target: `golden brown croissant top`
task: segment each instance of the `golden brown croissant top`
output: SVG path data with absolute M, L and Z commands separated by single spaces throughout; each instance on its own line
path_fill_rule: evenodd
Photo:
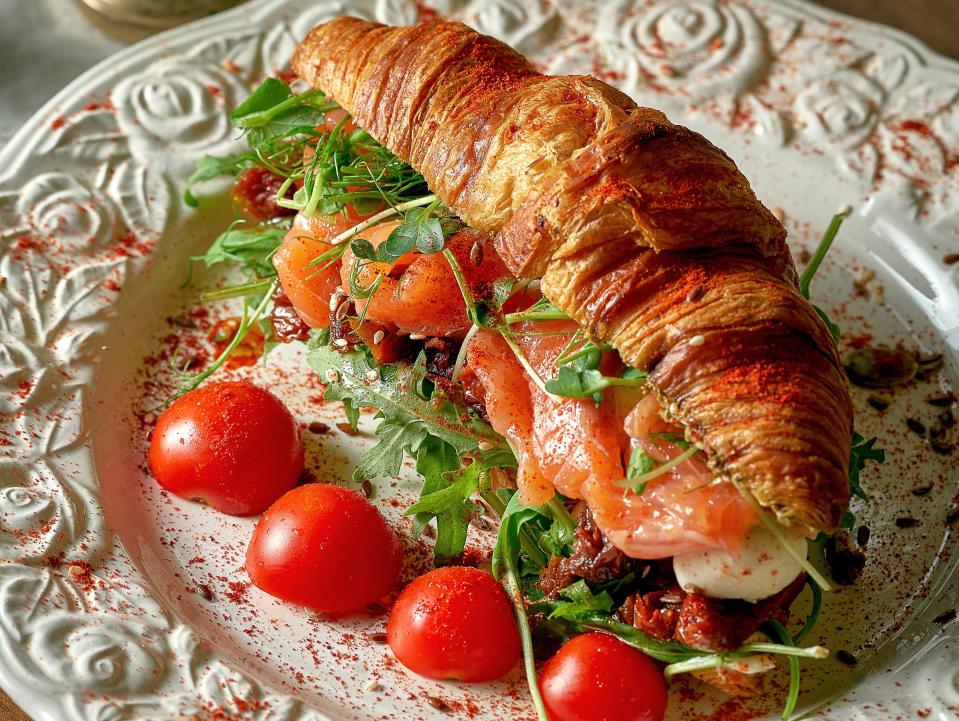
M 852 407 L 836 349 L 821 319 L 797 291 L 796 273 L 785 242 L 785 229 L 757 199 L 731 159 L 700 135 L 668 121 L 661 112 L 637 107 L 628 97 L 595 78 L 542 76 L 508 46 L 454 22 L 394 28 L 343 16 L 316 27 L 298 48 L 293 61 L 295 72 L 337 100 L 375 138 L 422 173 L 433 192 L 475 229 L 497 233 L 496 247 L 517 277 L 542 277 L 544 294 L 597 338 L 614 345 L 628 364 L 647 371 L 668 415 L 683 423 L 723 477 L 738 480 L 786 523 L 814 532 L 834 529 L 848 504 L 848 470 Z

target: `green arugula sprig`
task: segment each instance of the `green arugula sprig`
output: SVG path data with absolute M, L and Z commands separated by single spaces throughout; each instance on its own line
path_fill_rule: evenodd
M 661 462 L 657 461 L 641 447 L 636 447 L 631 451 L 627 465 L 625 479 L 615 484 L 630 489 L 635 495 L 643 495 L 649 482 L 696 456 L 700 452 L 698 448 L 678 434 L 666 433 L 649 435 L 650 440 L 663 440 L 684 450 L 672 459 Z
M 457 406 L 443 396 L 439 389 L 432 388 L 425 369 L 425 356 L 421 353 L 413 364 L 400 363 L 376 366 L 363 350 L 344 352 L 329 347 L 323 334 L 315 334 L 308 343 L 308 364 L 325 380 L 330 381 L 324 397 L 329 400 L 350 400 L 354 407 L 375 407 L 381 419 L 376 431 L 379 441 L 377 445 L 363 453 L 353 475 L 356 480 L 396 477 L 399 473 L 405 451 L 414 457 L 421 444 L 432 435 L 451 445 L 459 457 L 481 449 L 509 449 L 504 440 L 473 412 Z
M 363 350 L 344 352 L 329 348 L 328 333 L 318 333 L 310 340 L 308 362 L 328 384 L 325 399 L 343 401 L 348 408 L 373 407 L 378 410 L 377 443 L 362 454 L 353 475 L 356 480 L 397 477 L 405 454 L 415 459 L 417 471 L 425 479 L 419 501 L 405 512 L 414 517 L 414 530 L 418 536 L 432 519 L 436 518 L 437 536 L 434 552 L 437 564 L 443 565 L 463 551 L 469 526 L 480 510 L 471 497 L 478 491 L 486 499 L 490 492 L 489 471 L 495 468 L 516 467 L 516 460 L 508 444 L 471 410 L 453 403 L 428 378 L 422 352 L 414 363 L 397 363 L 376 367 Z
M 634 368 L 627 368 L 621 377 L 603 375 L 597 368 L 584 367 L 579 361 L 590 357 L 582 356 L 570 364 L 561 366 L 556 377 L 546 382 L 545 386 L 548 391 L 558 396 L 577 399 L 592 398 L 598 406 L 602 401 L 603 392 L 606 388 L 617 386 L 626 386 L 631 387 L 642 386 L 646 384 L 646 374 Z
M 818 615 L 818 599 L 814 589 L 814 608 L 801 632 L 794 638 L 774 627 L 763 629 L 773 642 L 755 642 L 746 644 L 731 652 L 710 653 L 689 647 L 675 641 L 660 641 L 617 619 L 612 613 L 630 590 L 620 583 L 592 586 L 584 580 L 579 580 L 559 591 L 555 600 L 541 599 L 528 605 L 522 589 L 533 584 L 544 564 L 526 553 L 523 540 L 545 538 L 544 530 L 557 523 L 568 524 L 572 520 L 556 512 L 557 502 L 537 507 L 523 506 L 516 492 L 505 506 L 493 556 L 493 572 L 504 584 L 513 602 L 520 629 L 527 678 L 539 719 L 547 719 L 539 696 L 531 634 L 528 618 L 533 615 L 545 616 L 563 638 L 587 631 L 599 631 L 614 635 L 651 657 L 667 664 L 665 673 L 668 677 L 683 673 L 718 668 L 730 662 L 759 654 L 774 654 L 787 657 L 791 666 L 790 686 L 783 714 L 784 720 L 793 714 L 799 690 L 798 658 L 822 659 L 828 656 L 829 651 L 820 646 L 798 647 L 796 642 L 810 630 Z M 550 557 L 544 551 L 540 556 Z
M 813 253 L 800 278 L 800 292 L 808 301 L 810 297 L 810 285 L 813 278 L 829 250 L 843 222 L 851 213 L 851 208 L 846 206 L 834 214 L 824 234 Z M 838 325 L 833 322 L 825 311 L 813 303 L 813 308 L 826 325 L 834 341 L 838 343 L 841 331 Z
M 276 78 L 268 78 L 230 115 L 233 126 L 244 134 L 249 150 L 222 157 L 205 156 L 198 163 L 195 172 L 188 178 L 183 196 L 186 203 L 195 207 L 199 203 L 192 190 L 196 185 L 221 175 L 238 175 L 245 170 L 259 166 L 285 180 L 277 194 L 277 204 L 305 212 L 330 215 L 341 212 L 348 204 L 365 213 L 385 204 L 391 206 L 428 194 L 428 189 L 422 175 L 377 142 L 364 130 L 345 131 L 349 116 L 343 116 L 332 129 L 324 125 L 326 114 L 340 107 L 318 90 L 309 90 L 295 95 L 288 84 Z M 294 185 L 299 185 L 292 198 L 286 197 Z
M 849 476 L 850 488 L 853 495 L 864 500 L 868 500 L 868 496 L 860 484 L 860 472 L 864 469 L 867 462 L 872 461 L 882 464 L 885 460 L 885 450 L 874 447 L 878 439 L 874 437 L 867 440 L 859 434 L 854 432 L 853 435 L 850 456 Z
M 239 268 L 249 277 L 259 280 L 267 279 L 277 275 L 271 261 L 272 256 L 283 240 L 288 230 L 286 224 L 262 224 L 248 228 L 243 226 L 242 221 L 237 221 L 217 237 L 205 253 L 198 256 L 191 256 L 190 261 L 201 261 L 208 268 L 221 264 L 230 264 Z

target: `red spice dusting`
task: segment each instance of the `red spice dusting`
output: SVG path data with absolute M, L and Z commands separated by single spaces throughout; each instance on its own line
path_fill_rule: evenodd
M 70 561 L 67 569 L 69 577 L 85 591 L 93 590 L 96 586 L 96 579 L 92 576 L 89 564 L 83 561 Z
M 868 333 L 864 333 L 852 337 L 847 340 L 848 345 L 855 349 L 861 349 L 868 346 L 874 339 L 873 335 Z
M 23 380 L 18 384 L 19 390 L 16 394 L 21 400 L 25 400 L 29 395 L 33 387 L 33 383 L 29 380 Z
M 908 119 L 901 122 L 899 129 L 903 131 L 907 131 L 916 132 L 924 136 L 931 136 L 932 132 L 928 125 L 921 121 L 912 119 Z
M 276 72 L 276 77 L 288 84 L 292 83 L 298 77 L 296 73 L 292 70 L 282 70 Z
M 85 111 L 93 111 L 97 110 L 102 106 L 98 103 L 94 102 L 90 102 L 85 105 L 84 108 Z
M 60 129 L 64 127 L 66 123 L 65 117 L 59 116 L 52 121 L 50 126 L 52 130 L 56 130 Z
M 119 283 L 112 279 L 107 279 L 103 284 L 104 288 L 110 291 L 114 292 L 118 292 L 122 289 Z
M 238 581 L 232 581 L 228 583 L 229 590 L 224 594 L 227 599 L 238 604 L 242 604 L 246 602 L 246 595 L 250 584 Z
M 235 697 L 230 700 L 232 708 L 206 703 L 200 708 L 198 713 L 191 716 L 189 721 L 241 721 L 236 712 L 243 714 L 269 709 L 269 703 L 265 701 Z
M 216 85 L 212 84 L 207 84 L 205 87 L 208 93 L 216 97 L 222 97 L 222 91 L 220 87 Z
M 436 10 L 428 6 L 421 0 L 415 0 L 414 4 L 417 10 L 419 21 L 425 23 L 443 21 L 443 16 Z

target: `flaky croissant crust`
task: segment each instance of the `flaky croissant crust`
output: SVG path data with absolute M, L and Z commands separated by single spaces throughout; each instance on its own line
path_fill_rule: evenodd
M 547 77 L 507 46 L 455 22 L 394 28 L 343 16 L 316 27 L 297 49 L 293 63 L 297 73 L 340 103 L 376 139 L 423 174 L 432 190 L 473 228 L 496 234 L 496 247 L 517 277 L 541 277 L 545 295 L 598 339 L 610 343 L 630 365 L 647 371 L 668 415 L 683 423 L 721 476 L 742 483 L 764 506 L 775 510 L 782 521 L 812 532 L 834 530 L 849 502 L 848 469 L 853 409 L 836 348 L 820 318 L 800 294 L 783 227 L 757 199 L 732 160 L 700 135 L 670 122 L 660 111 L 638 107 L 622 93 L 591 76 Z

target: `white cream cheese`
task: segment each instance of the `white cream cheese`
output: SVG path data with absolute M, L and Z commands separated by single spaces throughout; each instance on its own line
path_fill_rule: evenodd
M 742 599 L 753 603 L 781 591 L 798 576 L 803 569 L 770 531 L 763 526 L 757 526 L 751 530 L 742 543 L 739 554 L 735 557 L 726 551 L 718 549 L 677 555 L 672 559 L 678 584 L 688 592 L 698 592 L 719 599 Z M 805 559 L 807 552 L 807 541 L 800 533 L 784 529 L 785 534 L 801 557 Z

